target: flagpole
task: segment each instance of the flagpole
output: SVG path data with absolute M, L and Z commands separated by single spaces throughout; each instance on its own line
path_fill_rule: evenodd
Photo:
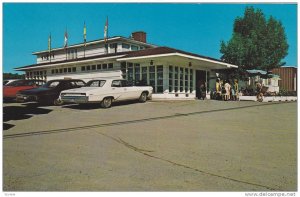
M 108 36 L 108 16 L 107 16 L 104 29 L 104 34 L 105 48 L 105 53 L 108 53 L 108 46 L 107 42 Z
M 106 19 L 107 31 L 107 39 L 109 38 L 108 34 L 109 36 L 108 31 L 109 33 L 108 28 L 108 15 Z
M 67 30 L 67 26 L 66 29 L 64 37 L 64 45 L 65 51 L 66 59 L 67 61 L 67 43 L 68 37 Z
M 50 31 L 50 35 L 48 39 L 48 48 L 50 63 L 51 61 L 51 33 Z
M 84 59 L 85 57 L 86 43 L 86 25 L 84 20 L 84 32 L 83 30 L 84 38 Z

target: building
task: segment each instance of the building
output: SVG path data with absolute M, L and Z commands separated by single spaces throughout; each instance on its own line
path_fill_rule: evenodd
M 289 67 L 284 67 L 276 68 L 272 70 L 272 73 L 280 76 L 279 86 L 280 90 L 293 91 L 297 91 L 297 68 L 295 67 L 287 66 Z
M 206 82 L 207 87 L 214 87 L 216 73 L 225 69 L 236 68 L 238 66 L 226 63 L 220 60 L 167 47 L 162 47 L 146 43 L 146 32 L 134 32 L 130 38 L 119 36 L 98 40 L 72 45 L 65 48 L 56 48 L 32 53 L 38 58 L 36 64 L 29 65 L 17 68 L 15 70 L 25 72 L 28 79 L 34 78 L 47 80 L 67 78 L 73 78 L 82 79 L 86 81 L 99 78 L 124 78 L 134 82 L 142 81 L 147 84 L 153 86 L 154 90 L 153 98 L 161 99 L 168 98 L 177 98 L 194 99 L 197 94 L 197 90 L 196 85 Z

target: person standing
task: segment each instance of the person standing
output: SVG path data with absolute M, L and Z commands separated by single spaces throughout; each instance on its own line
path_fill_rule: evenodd
M 216 98 L 218 101 L 221 97 L 221 87 L 220 80 L 221 79 L 217 78 L 216 83 Z
M 227 101 L 230 99 L 230 89 L 231 87 L 228 81 L 229 80 L 226 80 L 224 86 L 226 92 L 224 96 L 224 100 Z
M 234 86 L 235 96 L 235 100 L 239 100 L 239 92 L 238 81 L 236 78 L 234 81 Z
M 203 82 L 200 86 L 200 97 L 203 101 L 206 97 L 206 84 L 204 83 Z

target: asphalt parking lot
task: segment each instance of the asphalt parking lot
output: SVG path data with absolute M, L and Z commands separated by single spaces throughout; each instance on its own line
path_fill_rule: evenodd
M 297 102 L 272 103 L 207 101 L 165 101 L 141 103 L 119 103 L 108 109 L 102 109 L 95 105 L 81 106 L 76 105 L 56 106 L 40 106 L 35 104 L 3 103 L 3 191 L 10 191 L 272 191 L 297 191 Z

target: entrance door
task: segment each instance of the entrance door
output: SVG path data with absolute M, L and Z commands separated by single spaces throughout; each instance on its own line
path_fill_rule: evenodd
M 196 70 L 196 96 L 199 100 L 201 98 L 201 94 L 200 87 L 202 83 L 205 87 L 206 77 L 206 71 L 198 70 Z

